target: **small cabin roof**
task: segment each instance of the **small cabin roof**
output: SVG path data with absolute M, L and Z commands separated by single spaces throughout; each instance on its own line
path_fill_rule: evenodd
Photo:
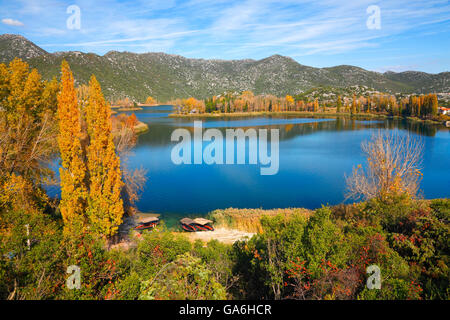
M 193 220 L 194 222 L 195 223 L 200 225 L 204 225 L 208 224 L 213 223 L 213 221 L 203 218 L 197 218 Z
M 179 221 L 183 224 L 189 225 L 195 222 L 193 221 L 195 220 L 193 220 L 189 218 L 184 218 Z
M 157 217 L 147 217 L 142 219 L 138 222 L 142 223 L 146 223 L 155 222 L 159 221 L 159 218 Z

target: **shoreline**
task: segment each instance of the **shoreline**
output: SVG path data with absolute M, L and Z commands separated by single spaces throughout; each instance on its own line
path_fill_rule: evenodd
M 277 112 L 271 112 L 264 111 L 260 112 L 249 112 L 227 113 L 213 113 L 191 114 L 182 114 L 172 113 L 167 116 L 170 118 L 222 118 L 245 117 L 252 118 L 250 117 L 273 116 L 299 116 L 302 118 L 342 118 L 367 119 L 397 119 L 418 122 L 422 122 L 427 124 L 440 125 L 445 126 L 445 120 L 439 121 L 427 119 L 422 119 L 414 117 L 393 116 L 382 114 L 363 113 L 353 114 L 348 113 L 318 112 L 293 111 Z
M 144 108 L 136 107 L 138 108 L 131 107 L 127 108 L 117 107 L 111 107 L 111 111 L 112 115 L 114 115 L 120 112 L 138 111 L 142 111 L 143 109 Z
M 156 107 L 164 105 L 165 104 L 137 104 L 137 107 L 143 108 L 150 107 Z
M 217 209 L 206 214 L 206 217 L 213 220 L 215 231 L 191 232 L 187 232 L 183 231 L 178 228 L 168 227 L 168 231 L 175 235 L 186 237 L 189 241 L 194 242 L 200 240 L 205 243 L 214 240 L 230 245 L 237 241 L 245 241 L 258 234 L 263 234 L 263 229 L 261 223 L 261 218 L 266 217 L 273 217 L 280 215 L 287 217 L 294 216 L 303 216 L 306 220 L 315 213 L 313 212 L 321 208 L 310 209 L 295 207 L 290 208 L 265 209 L 251 208 L 237 208 Z M 143 215 L 162 217 L 160 214 L 148 213 L 139 213 L 134 216 L 129 216 L 123 220 L 124 229 L 119 232 L 126 236 L 115 246 L 120 247 L 125 246 L 126 250 L 135 242 L 131 238 L 140 239 L 143 233 L 132 230 Z M 415 202 L 429 205 L 433 200 L 447 200 L 447 198 L 434 198 L 432 199 L 414 199 Z M 128 235 L 131 230 L 133 235 L 130 239 Z M 349 205 L 349 206 L 363 202 L 357 202 Z M 329 207 L 335 207 L 339 205 L 333 205 Z M 138 232 L 141 235 L 137 236 Z
M 247 232 L 242 230 L 225 227 L 217 227 L 214 231 L 196 232 L 192 232 L 190 233 L 177 231 L 176 234 L 181 234 L 186 237 L 189 241 L 194 242 L 199 240 L 205 243 L 214 240 L 218 241 L 225 244 L 231 245 L 238 241 L 244 241 L 248 240 L 257 234 L 253 232 Z
M 146 132 L 149 131 L 149 127 L 148 124 L 144 123 L 145 122 L 138 121 L 138 124 L 133 127 L 135 128 L 133 128 L 136 134 L 138 135 Z
M 110 106 L 112 114 L 113 115 L 117 114 L 120 112 L 139 111 L 145 110 L 143 109 L 145 108 L 149 108 L 163 106 L 165 105 L 156 104 L 154 105 L 146 105 L 138 104 L 137 107 L 128 107 L 114 106 Z

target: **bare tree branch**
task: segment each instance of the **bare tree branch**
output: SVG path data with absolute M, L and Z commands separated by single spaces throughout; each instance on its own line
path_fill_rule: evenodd
M 347 186 L 346 199 L 361 199 L 365 200 L 373 198 L 383 198 L 392 194 L 402 194 L 406 193 L 413 197 L 417 195 L 422 174 L 420 170 L 422 156 L 423 144 L 421 140 L 417 138 L 413 138 L 408 134 L 402 137 L 396 131 L 392 134 L 383 134 L 380 132 L 372 137 L 372 141 L 366 141 L 362 143 L 362 150 L 366 156 L 367 160 L 367 168 L 364 169 L 360 164 L 354 168 L 351 177 L 345 177 Z

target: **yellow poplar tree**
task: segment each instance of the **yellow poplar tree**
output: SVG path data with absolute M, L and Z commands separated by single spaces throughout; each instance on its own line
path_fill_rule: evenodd
M 342 106 L 342 100 L 340 95 L 338 95 L 337 100 L 336 111 L 338 114 L 341 110 Z
M 313 104 L 313 108 L 314 112 L 318 112 L 319 106 L 318 99 L 315 99 Z
M 29 75 L 29 65 L 16 57 L 9 65 L 9 69 L 10 73 L 8 81 L 8 93 L 7 100 L 2 103 L 6 108 L 9 112 L 12 109 L 19 107 L 23 108 L 22 104 L 22 100 L 24 96 L 23 93 L 27 79 Z
M 114 235 L 117 231 L 119 226 L 122 222 L 122 217 L 124 213 L 121 191 L 123 186 L 120 167 L 120 159 L 116 153 L 112 135 L 111 112 L 110 106 L 106 103 L 102 93 L 100 85 L 94 76 L 92 76 L 89 85 L 89 95 L 88 102 L 85 109 L 86 122 L 90 143 L 87 149 L 87 162 L 90 178 L 89 176 L 90 189 L 89 187 L 88 208 L 87 213 L 91 230 L 98 235 L 101 235 L 108 238 Z
M 64 230 L 66 234 L 74 235 L 82 231 L 86 224 L 86 220 L 87 190 L 85 182 L 86 174 L 86 167 L 83 158 L 83 153 L 80 140 L 81 135 L 80 112 L 77 101 L 73 75 L 67 62 L 63 60 L 62 68 L 61 88 L 57 98 L 58 102 L 57 114 L 59 122 L 59 131 L 58 142 L 62 163 L 60 170 L 61 190 L 61 196 L 60 209 L 64 222 Z
M 43 105 L 53 112 L 56 110 L 57 106 L 57 95 L 59 91 L 59 84 L 55 77 L 50 81 L 46 81 L 44 84 L 44 89 L 42 95 L 42 97 Z
M 148 96 L 145 103 L 148 104 L 155 104 L 156 102 L 157 101 L 153 98 L 154 97 Z
M 286 95 L 285 100 L 286 98 L 287 108 L 289 112 L 290 108 L 294 103 L 295 102 L 293 97 L 289 95 Z
M 357 106 L 356 97 L 357 96 L 353 95 L 352 107 L 351 112 L 353 114 L 355 114 L 357 111 Z

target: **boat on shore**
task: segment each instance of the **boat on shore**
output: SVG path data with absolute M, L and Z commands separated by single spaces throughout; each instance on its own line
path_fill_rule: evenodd
M 139 222 L 138 225 L 134 229 L 138 231 L 142 230 L 153 229 L 158 223 L 159 225 L 159 218 L 157 217 L 148 217 Z
M 180 220 L 181 228 L 186 231 L 189 232 L 210 231 L 214 231 L 214 229 L 212 225 L 213 221 L 203 218 L 198 218 L 194 219 L 188 218 L 184 218 Z

